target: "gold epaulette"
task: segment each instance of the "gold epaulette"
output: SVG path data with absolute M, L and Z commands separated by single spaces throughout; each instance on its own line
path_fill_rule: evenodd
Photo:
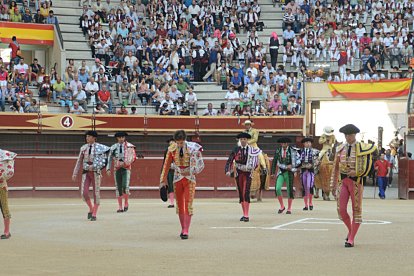
M 169 153 L 170 152 L 174 152 L 177 148 L 177 144 L 174 142 L 170 144 L 168 148 Z
M 368 144 L 360 142 L 358 143 L 357 144 L 357 153 L 356 151 L 357 156 L 361 156 L 365 155 L 372 154 L 377 150 L 377 147 L 373 144 Z

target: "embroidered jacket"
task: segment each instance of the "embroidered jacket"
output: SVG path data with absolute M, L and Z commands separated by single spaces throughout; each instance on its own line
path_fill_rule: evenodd
M 74 170 L 73 175 L 77 175 L 81 167 L 84 172 L 88 171 L 90 165 L 94 166 L 93 167 L 93 171 L 98 172 L 102 170 L 106 166 L 107 160 L 107 155 L 110 149 L 110 148 L 102 144 L 96 143 L 91 144 L 86 144 L 81 147 L 79 155 Z
M 300 164 L 300 160 L 296 149 L 290 146 L 288 146 L 285 151 L 282 147 L 277 148 L 272 162 L 272 167 L 271 174 L 275 174 L 276 170 L 276 166 L 279 168 L 278 173 L 278 175 L 286 171 L 287 171 L 287 166 L 290 165 L 292 166 L 291 172 L 297 172 L 297 166 L 301 165 Z
M 247 144 L 245 152 L 241 146 L 234 148 L 229 157 L 226 163 L 225 168 L 225 173 L 232 172 L 236 169 L 241 171 L 248 172 L 253 172 L 258 165 L 259 160 L 258 159 L 259 155 L 262 151 Z
M 3 188 L 7 186 L 7 180 L 9 180 L 14 174 L 14 160 L 17 155 L 18 154 L 9 151 L 1 150 L 0 148 L 0 188 Z
M 299 160 L 301 164 L 302 169 L 315 169 L 313 168 L 317 165 L 319 154 L 319 150 L 311 148 L 304 148 L 300 150 L 299 154 L 300 158 Z M 307 168 L 308 165 L 311 165 L 311 168 Z
M 335 187 L 339 180 L 340 174 L 348 174 L 351 170 L 355 170 L 358 183 L 361 183 L 361 178 L 367 176 L 371 169 L 373 162 L 372 155 L 377 151 L 377 147 L 373 144 L 368 144 L 357 142 L 352 145 L 342 144 L 337 148 L 337 152 L 335 156 L 334 165 L 332 173 L 331 182 L 331 186 Z
M 172 163 L 174 163 L 174 178 L 173 182 L 175 183 L 185 178 L 193 182 L 197 181 L 196 180 L 195 175 L 199 174 L 204 168 L 204 163 L 201 152 L 203 148 L 198 144 L 193 142 L 189 142 L 185 141 L 185 143 L 182 149 L 182 156 L 179 155 L 181 151 L 178 147 L 176 143 L 172 143 L 169 147 L 163 167 L 160 179 L 160 183 L 165 183 L 170 168 Z M 189 176 L 183 176 L 182 173 L 189 173 Z
M 106 170 L 110 170 L 112 165 L 112 160 L 114 160 L 114 165 L 116 171 L 122 167 L 126 169 L 130 170 L 131 168 L 132 163 L 136 160 L 136 155 L 135 146 L 129 142 L 125 142 L 121 144 L 117 143 L 111 146 L 110 151 L 107 162 Z M 120 162 L 123 162 L 123 166 L 120 165 Z

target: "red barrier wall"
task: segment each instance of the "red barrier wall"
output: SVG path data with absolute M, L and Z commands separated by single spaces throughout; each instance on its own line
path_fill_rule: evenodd
M 398 166 L 399 171 L 398 174 L 398 195 L 400 199 L 414 199 L 414 160 L 410 160 L 405 158 L 401 159 L 399 159 Z
M 52 156 L 20 156 L 16 159 L 15 166 L 15 175 L 9 182 L 11 196 L 28 196 L 79 197 L 80 175 L 75 183 L 71 178 L 76 161 L 76 157 Z M 224 168 L 226 160 L 223 158 L 205 158 L 205 168 L 201 174 L 197 176 L 197 197 L 237 197 L 234 180 L 224 175 Z M 159 180 L 162 162 L 162 158 L 149 158 L 145 159 L 138 159 L 133 165 L 130 185 L 133 196 L 140 197 L 155 198 L 159 196 L 158 193 Z M 104 172 L 102 187 L 103 197 L 114 197 L 114 183 L 113 176 L 108 176 Z M 299 181 L 295 181 L 298 195 L 300 195 Z M 273 196 L 274 191 L 268 191 L 267 196 Z

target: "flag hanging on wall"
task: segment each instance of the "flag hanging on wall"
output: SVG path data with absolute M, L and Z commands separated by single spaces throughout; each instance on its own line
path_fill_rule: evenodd
M 362 99 L 385 98 L 398 97 L 407 96 L 409 92 L 411 85 L 411 79 L 390 79 L 392 80 L 370 81 L 358 81 L 360 80 L 345 82 L 327 82 L 329 89 L 334 97 L 340 95 L 346 98 L 353 99 Z

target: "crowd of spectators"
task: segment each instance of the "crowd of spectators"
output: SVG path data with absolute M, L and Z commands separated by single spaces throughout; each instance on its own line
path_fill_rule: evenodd
M 413 56 L 413 6 L 411 1 L 377 0 L 360 1 L 356 0 L 349 1 L 345 0 L 335 1 L 329 4 L 325 1 L 316 1 L 298 0 L 289 2 L 284 6 L 285 12 L 283 19 L 283 63 L 298 67 L 302 65 L 309 67 L 311 61 L 322 62 L 337 62 L 339 69 L 337 76 L 341 81 L 346 81 L 346 68 L 356 71 L 362 69 L 366 79 L 378 79 L 387 62 L 390 68 L 397 67 L 396 71 L 400 71 L 400 67 L 409 67 Z
M 0 5 L 0 21 L 7 21 L 17 23 L 22 23 L 57 24 L 58 20 L 54 13 L 52 9 L 52 1 L 38 0 L 33 0 L 13 1 L 1 0 Z
M 128 114 L 126 106 L 153 106 L 159 115 L 216 115 L 279 115 L 302 114 L 301 87 L 303 81 L 321 82 L 325 79 L 329 81 L 375 80 L 413 76 L 411 67 L 405 75 L 400 68 L 409 65 L 413 56 L 412 43 L 413 11 L 409 1 L 335 1 L 331 3 L 305 0 L 286 1 L 281 38 L 273 31 L 268 46 L 259 42 L 258 33 L 264 26 L 260 21 L 261 9 L 256 0 L 217 0 L 129 1 L 122 0 L 116 4 L 107 1 L 84 1 L 82 15 L 79 19 L 79 25 L 88 41 L 95 64 L 90 68 L 85 61 L 78 67 L 70 60 L 61 79 L 54 71 L 46 75 L 44 69 L 34 61 L 27 69 L 27 83 L 34 82 L 39 88 L 39 94 L 48 101 L 70 108 L 73 113 L 85 112 L 90 104 L 96 113 L 109 113 Z M 224 101 L 219 108 L 211 105 L 205 110 L 198 110 L 198 101 L 192 82 L 214 82 L 222 87 Z M 311 61 L 337 62 L 339 71 L 327 75 L 314 73 L 308 69 Z M 393 69 L 387 77 L 383 69 L 387 61 Z M 277 63 L 280 49 L 282 53 L 282 62 Z M 40 2 L 40 6 L 47 5 L 51 2 Z M 129 113 L 136 114 L 136 107 Z M 25 67 L 21 62 L 15 64 Z M 367 27 L 370 20 L 371 28 Z
M 85 5 L 80 20 L 80 26 L 91 47 L 92 56 L 105 67 L 104 72 L 108 81 L 115 84 L 115 91 L 111 91 L 112 104 L 116 98 L 121 105 L 153 105 L 160 115 L 177 115 L 197 114 L 198 105 L 197 96 L 193 91 L 192 81 L 216 82 L 227 90 L 232 76 L 232 68 L 237 67 L 244 71 L 250 63 L 260 69 L 265 62 L 266 49 L 258 39 L 258 31 L 263 28 L 260 18 L 261 9 L 256 0 L 227 1 L 150 1 L 144 4 L 139 0 L 134 3 L 122 0 L 119 4 L 112 5 L 109 0 L 102 2 L 98 0 L 90 6 Z M 238 36 L 246 36 L 246 42 L 242 44 Z M 220 68 L 226 68 L 224 73 Z

